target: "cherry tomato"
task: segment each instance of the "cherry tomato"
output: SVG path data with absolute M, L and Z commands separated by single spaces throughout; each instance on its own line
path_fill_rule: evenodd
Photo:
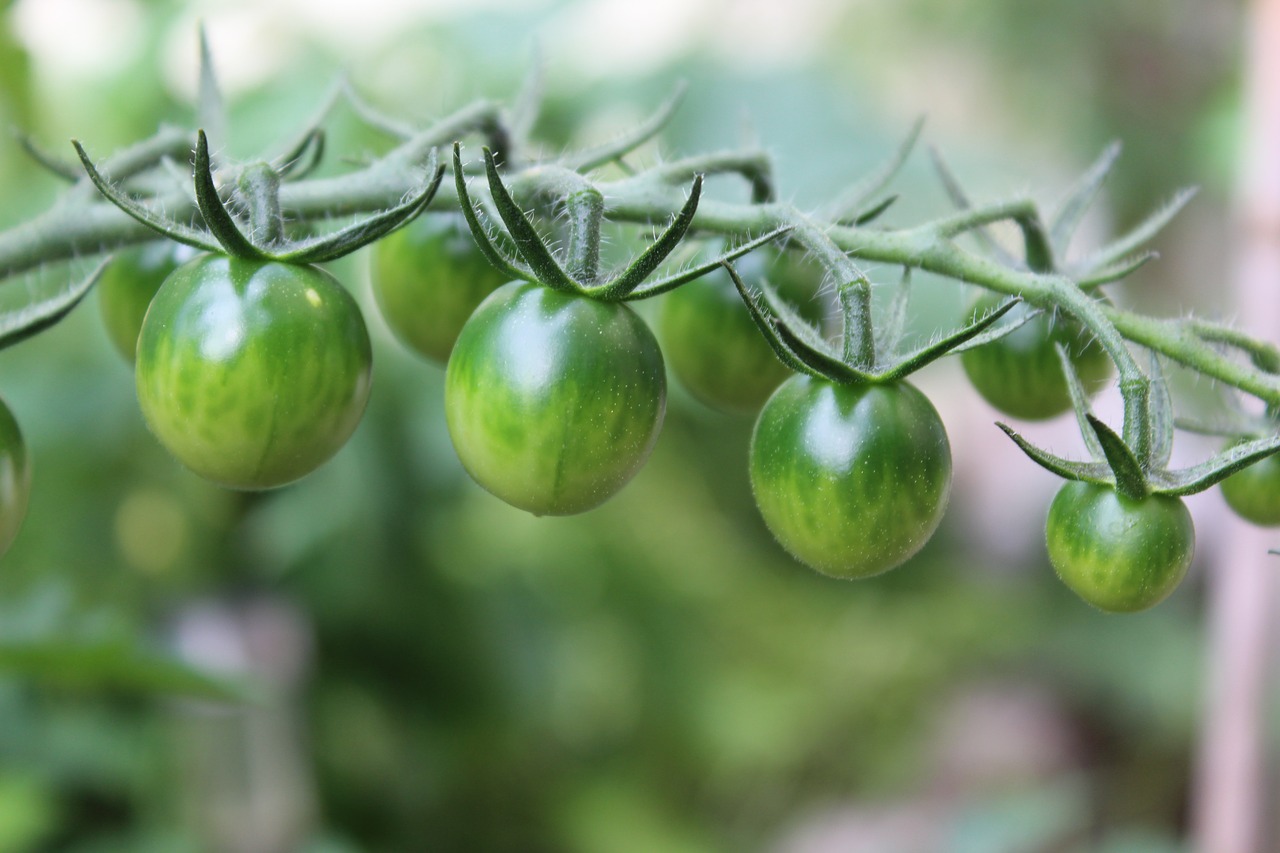
M 1111 362 L 1104 349 L 1074 321 L 1062 316 L 1052 317 L 1042 312 L 1002 338 L 961 353 L 961 361 L 972 384 L 993 407 L 1010 416 L 1030 420 L 1041 420 L 1054 417 L 1071 409 L 1070 394 L 1055 345 L 1061 343 L 1066 347 L 1086 393 L 1093 394 L 1102 387 L 1111 374 Z M 984 316 L 1000 304 L 1004 296 L 987 292 L 975 302 L 970 312 L 970 320 Z M 1006 321 L 1017 321 L 1033 308 L 1017 304 L 1006 317 Z
M 1229 477 L 1220 484 L 1223 496 L 1230 507 L 1241 517 L 1257 525 L 1267 527 L 1280 526 L 1280 454 L 1272 454 Z
M 756 326 L 726 271 L 716 270 L 665 295 L 659 322 L 664 353 L 675 377 L 696 399 L 711 407 L 732 412 L 755 412 L 792 371 L 780 362 Z M 817 295 L 821 284 L 821 268 L 791 260 L 789 254 L 759 249 L 736 262 L 736 270 L 749 285 L 767 274 L 781 296 L 793 304 L 804 318 L 820 325 L 826 305 Z
M 666 388 L 663 357 L 649 328 L 629 307 L 551 290 L 536 283 L 512 282 L 498 289 L 483 302 L 463 327 L 446 368 L 445 409 L 448 428 L 462 465 L 480 485 L 508 503 L 538 515 L 571 515 L 595 507 L 620 490 L 642 466 L 656 441 L 665 411 Z
M 1141 500 L 1129 499 L 1108 486 L 1072 481 L 1063 485 L 1052 502 L 1046 524 L 1046 540 L 1050 559 L 1060 579 L 1087 602 L 1103 610 L 1113 612 L 1133 612 L 1147 609 L 1165 599 L 1182 580 L 1192 560 L 1195 542 L 1194 527 L 1190 513 L 1180 498 L 1152 494 Z
M 933 534 L 945 510 L 951 479 L 951 455 L 945 429 L 930 400 L 906 381 L 879 385 L 845 385 L 797 374 L 782 384 L 761 409 L 750 445 L 750 475 L 756 502 L 769 529 L 789 553 L 820 572 L 839 578 L 866 578 L 894 568 L 916 553 Z
M 502 272 L 492 266 L 479 250 L 463 219 L 453 214 L 424 214 L 376 243 L 373 248 L 372 290 L 384 320 L 398 340 L 413 351 L 444 365 L 463 325 L 483 299 L 506 281 Z
M 113 346 L 130 364 L 134 363 L 138 336 L 147 309 L 163 281 L 179 266 L 195 256 L 196 251 L 190 247 L 168 241 L 156 241 L 124 251 L 114 257 L 103 272 L 96 286 L 99 307 L 107 334 Z
M 16 537 L 26 514 L 31 486 L 31 465 L 26 445 L 17 423 L 7 405 L 0 399 L 0 557 L 5 554 Z
M 370 392 L 371 353 L 368 335 L 356 302 L 332 276 L 316 267 L 203 255 L 180 267 L 164 282 L 144 320 L 137 350 L 136 385 L 142 412 L 153 434 L 177 459 L 200 476 L 235 489 L 266 489 L 292 482 L 315 469 L 340 449 L 359 423 Z

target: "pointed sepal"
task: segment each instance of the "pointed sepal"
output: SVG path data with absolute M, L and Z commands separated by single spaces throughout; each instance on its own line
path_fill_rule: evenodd
M 1060 255 L 1066 254 L 1070 241 L 1113 167 L 1122 150 L 1120 142 L 1111 142 L 1102 153 L 1073 186 L 1053 217 L 1050 226 L 1050 240 L 1056 252 Z
M 657 239 L 644 251 L 619 275 L 605 284 L 585 290 L 588 295 L 608 301 L 614 301 L 622 299 L 639 287 L 658 267 L 680 243 L 692 224 L 702 192 L 703 179 L 701 175 L 695 177 L 689 196 L 673 220 Z
M 1197 193 L 1197 188 L 1189 187 L 1178 191 L 1169 202 L 1160 207 L 1127 233 L 1100 249 L 1089 258 L 1085 268 L 1091 270 L 1096 270 L 1110 266 L 1133 253 L 1165 227 Z
M 1114 482 L 1117 492 L 1136 501 L 1146 497 L 1150 491 L 1145 472 L 1137 457 L 1121 437 L 1104 422 L 1089 413 L 1086 417 L 1088 424 L 1096 437 L 1114 477 Z
M 1272 435 L 1233 445 L 1202 464 L 1176 471 L 1163 472 L 1155 478 L 1153 492 L 1180 497 L 1204 491 L 1232 475 L 1280 450 L 1280 435 Z
M 488 183 L 495 206 L 511 237 L 521 258 L 529 267 L 539 282 L 553 289 L 568 292 L 581 293 L 584 289 L 583 285 L 572 278 L 557 261 L 528 217 L 509 193 L 499 173 L 493 151 L 486 145 L 483 152 Z
M 197 137 L 194 177 L 197 204 L 206 225 L 220 244 L 224 252 L 232 256 L 245 259 L 268 259 L 269 255 L 253 243 L 241 230 L 220 196 L 213 176 L 207 136 L 201 129 Z
M 1055 347 L 1064 376 L 1072 406 L 1082 438 L 1092 459 L 1100 463 L 1106 460 L 1104 451 L 1089 421 L 1091 410 L 1089 398 L 1067 349 L 1062 343 L 1057 343 Z
M 753 321 L 779 360 L 787 367 L 796 372 L 819 378 L 823 375 L 814 370 L 801 360 L 788 348 L 779 335 L 777 325 L 757 297 L 746 285 L 729 262 L 721 264 L 728 273 L 734 285 L 747 308 Z
M 1069 480 L 1081 481 L 1101 485 L 1112 485 L 1113 481 L 1111 469 L 1104 462 L 1084 463 L 1065 459 L 1033 445 L 1005 423 L 997 422 L 997 426 L 1033 461 L 1060 477 Z
M 790 232 L 791 227 L 780 228 L 738 245 L 713 259 L 652 281 L 622 297 L 619 301 L 638 301 L 662 294 L 698 278 L 751 251 L 760 246 L 774 241 Z
M 536 278 L 531 270 L 508 257 L 498 246 L 489 230 L 480 219 L 481 214 L 475 205 L 468 190 L 460 153 L 460 144 L 455 142 L 453 146 L 453 171 L 456 191 L 461 211 L 481 252 L 493 266 L 510 278 L 531 281 Z
M 56 324 L 74 309 L 96 283 L 112 258 L 108 257 L 102 261 L 85 277 L 53 296 L 25 304 L 18 308 L 0 312 L 0 351 L 16 344 Z
M 952 353 L 958 348 L 983 332 L 994 324 L 1020 301 L 1016 298 L 1011 298 L 983 317 L 976 320 L 963 328 L 932 342 L 897 360 L 895 364 L 877 374 L 877 381 L 889 381 L 904 378 L 943 357 Z

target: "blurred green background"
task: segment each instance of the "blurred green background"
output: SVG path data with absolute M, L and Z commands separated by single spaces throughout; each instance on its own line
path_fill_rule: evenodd
M 953 506 L 937 538 L 905 568 L 856 585 L 827 580 L 788 560 L 765 531 L 751 503 L 744 460 L 751 421 L 707 412 L 676 389 L 654 458 L 620 497 L 581 518 L 533 519 L 470 483 L 452 454 L 441 408 L 442 373 L 396 346 L 372 307 L 363 252 L 333 266 L 364 304 L 375 342 L 375 396 L 355 438 L 331 463 L 298 485 L 258 497 L 224 492 L 179 469 L 150 438 L 137 411 L 129 368 L 110 350 L 92 298 L 54 331 L 0 354 L 0 390 L 27 433 L 37 473 L 28 522 L 0 569 L 0 851 L 582 851 L 787 851 L 1127 851 L 1182 851 L 1192 751 L 1202 700 L 1203 632 L 1198 570 L 1172 599 L 1145 615 L 1107 618 L 1058 585 L 1043 553 L 1041 522 L 1054 482 L 1005 443 L 953 363 L 920 378 L 949 423 L 958 463 Z M 341 70 L 383 110 L 423 121 L 477 97 L 510 98 L 540 43 L 550 91 L 539 133 L 550 149 L 608 138 L 646 114 L 683 78 L 690 93 L 660 147 L 669 156 L 759 141 L 777 156 L 781 194 L 814 205 L 886 156 L 917 115 L 979 201 L 1027 191 L 1050 204 L 1111 138 L 1127 145 L 1092 233 L 1131 223 L 1183 184 L 1201 184 L 1202 196 L 1155 245 L 1163 252 L 1121 295 L 1153 309 L 1222 311 L 1202 285 L 1219 278 L 1237 123 L 1239 6 L 1210 0 L 1009 0 L 577 2 L 143 2 L 139 0 L 25 0 L 5 3 L 0 25 L 0 119 L 59 151 L 73 135 L 99 154 L 150 134 L 160 120 L 190 122 L 197 19 L 205 21 L 232 108 L 231 155 L 247 157 L 291 134 Z M 49 205 L 59 187 L 10 143 L 0 145 L 1 228 Z M 896 187 L 904 195 L 887 220 L 905 225 L 948 210 L 922 151 Z M 968 297 L 956 284 L 923 281 L 916 297 L 916 330 L 925 336 L 954 321 Z M 388 144 L 339 108 L 329 129 L 332 167 Z M 1028 430 L 1074 448 L 1071 423 Z M 1221 509 L 1212 495 L 1192 503 L 1202 523 Z

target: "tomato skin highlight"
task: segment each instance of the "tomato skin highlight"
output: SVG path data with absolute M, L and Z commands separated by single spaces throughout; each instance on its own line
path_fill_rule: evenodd
M 909 382 L 854 386 L 798 375 L 784 382 L 763 407 L 753 432 L 750 450 L 750 475 L 755 499 L 768 528 L 790 554 L 818 571 L 837 578 L 854 579 L 874 576 L 902 564 L 927 542 L 942 519 L 949 494 L 952 468 L 949 443 L 941 419 L 928 399 Z
M 114 348 L 131 364 L 135 362 L 137 341 L 144 317 L 151 301 L 166 278 L 183 263 L 195 256 L 196 251 L 188 246 L 165 241 L 151 243 L 123 251 L 109 262 L 95 287 L 98 293 L 99 308 L 107 335 Z
M 1137 612 L 1151 607 L 1165 599 L 1184 578 L 1194 555 L 1195 537 L 1193 520 L 1181 498 L 1152 494 L 1139 501 L 1123 496 L 1108 486 L 1075 481 L 1064 483 L 1052 502 L 1046 524 L 1046 540 L 1049 557 L 1060 579 L 1085 601 L 1107 612 Z
M 0 558 L 5 554 L 16 538 L 27 512 L 31 485 L 31 464 L 28 450 L 16 420 L 4 401 L 0 399 Z
M 719 269 L 664 295 L 659 324 L 664 354 L 674 376 L 693 397 L 709 407 L 728 412 L 755 413 L 792 371 L 782 364 L 760 332 L 727 273 Z M 765 261 L 756 255 L 777 259 L 769 269 L 771 277 L 779 277 L 778 290 L 808 320 L 821 324 L 826 305 L 817 296 L 822 277 L 781 253 L 756 251 L 737 262 L 737 270 L 750 287 L 766 273 Z
M 330 274 L 316 267 L 203 255 L 180 267 L 165 281 L 149 309 L 139 338 L 136 383 L 139 402 L 151 432 L 176 458 L 195 473 L 232 489 L 265 489 L 287 484 L 313 471 L 340 449 L 360 422 L 370 393 L 372 356 L 368 335 L 356 301 Z
M 642 319 L 627 306 L 554 291 L 535 283 L 511 282 L 489 295 L 464 326 L 447 365 L 445 387 L 446 422 L 459 460 L 477 483 L 507 503 L 538 515 L 568 515 L 595 508 L 621 489 L 641 468 L 656 442 L 665 413 L 666 385 L 663 359 L 654 336 Z
M 441 365 L 445 364 L 462 326 L 487 295 L 507 281 L 506 277 L 483 256 L 461 217 L 453 215 L 425 214 L 375 243 L 372 254 L 371 288 L 380 312 L 395 337 L 407 348 Z
M 1280 454 L 1272 454 L 1237 472 L 1221 482 L 1220 487 L 1226 502 L 1238 516 L 1258 526 L 1269 527 L 1280 526 Z
M 961 360 L 970 381 L 984 399 L 1002 413 L 1025 420 L 1047 420 L 1071 410 L 1070 394 L 1056 349 L 1056 343 L 1065 346 L 1086 393 L 1091 395 L 1101 389 L 1112 373 L 1111 363 L 1104 349 L 1076 321 L 1063 316 L 1051 317 L 1042 313 L 1003 337 L 961 353 Z M 969 317 L 971 322 L 993 311 L 1006 298 L 999 294 L 986 293 L 973 304 Z M 1033 309 L 1020 303 L 1010 310 L 1005 320 L 1016 321 Z

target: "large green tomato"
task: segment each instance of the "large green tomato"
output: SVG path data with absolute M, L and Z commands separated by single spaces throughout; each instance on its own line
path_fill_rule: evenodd
M 726 271 L 716 270 L 665 295 L 659 323 L 664 352 L 673 374 L 696 399 L 711 407 L 732 412 L 755 412 L 791 372 L 778 358 L 759 331 Z M 804 265 L 775 250 L 758 250 L 740 259 L 735 268 L 749 286 L 767 275 L 781 296 L 793 304 L 804 318 L 821 325 L 826 303 L 818 296 L 823 272 L 815 265 Z
M 445 409 L 448 429 L 462 465 L 480 485 L 508 503 L 538 515 L 569 515 L 594 508 L 620 490 L 642 466 L 656 441 L 665 411 L 666 386 L 663 359 L 654 337 L 643 321 L 627 306 L 554 291 L 535 283 L 513 282 L 498 289 L 479 306 L 458 337 L 446 370 Z
M 1062 316 L 1053 317 L 1043 312 L 1000 339 L 962 352 L 961 361 L 972 384 L 993 407 L 1010 416 L 1030 420 L 1047 420 L 1071 409 L 1070 394 L 1055 344 L 1065 346 L 1084 389 L 1091 394 L 1099 390 L 1111 375 L 1111 362 L 1104 349 L 1073 320 Z M 986 293 L 975 302 L 970 312 L 971 321 L 989 313 L 1006 298 L 996 293 Z M 1010 311 L 1005 320 L 1017 321 L 1033 308 L 1020 303 Z
M 819 571 L 838 578 L 867 578 L 899 565 L 918 551 L 935 531 L 945 510 L 951 479 L 951 455 L 945 429 L 934 407 L 922 393 L 906 382 L 877 385 L 845 385 L 798 374 L 782 384 L 761 410 L 750 445 L 750 476 L 756 502 L 769 529 L 789 553 Z
M 180 267 L 163 284 L 145 318 L 137 348 L 136 385 L 141 409 L 152 432 L 179 461 L 201 476 L 234 489 L 267 489 L 296 480 L 318 467 L 342 447 L 360 421 L 370 392 L 372 357 L 367 331 L 356 302 L 332 276 L 316 267 L 203 255 Z
M 15 539 L 26 514 L 31 486 L 31 468 L 29 456 L 24 440 L 17 423 L 8 407 L 0 399 L 0 556 L 4 555 Z
M 144 317 L 151 301 L 165 279 L 183 263 L 195 256 L 196 251 L 190 247 L 168 241 L 157 241 L 122 252 L 112 259 L 103 272 L 96 286 L 99 308 L 108 337 L 115 349 L 132 365 L 135 359 L 137 341 Z
M 506 281 L 503 273 L 491 265 L 478 249 L 461 216 L 449 214 L 424 214 L 376 243 L 373 248 L 372 290 L 381 313 L 392 332 L 405 346 L 430 359 L 445 363 L 462 326 L 485 297 Z
M 1280 453 L 1266 457 L 1225 479 L 1220 485 L 1222 493 L 1228 504 L 1239 516 L 1257 525 L 1267 527 L 1280 526 Z
M 1063 484 L 1051 505 L 1046 524 L 1046 538 L 1049 557 L 1060 579 L 1085 601 L 1107 612 L 1136 612 L 1150 607 L 1165 599 L 1181 581 L 1192 561 L 1195 539 L 1192 517 L 1180 498 L 1152 494 L 1139 501 L 1124 496 L 1107 486 L 1074 481 Z

